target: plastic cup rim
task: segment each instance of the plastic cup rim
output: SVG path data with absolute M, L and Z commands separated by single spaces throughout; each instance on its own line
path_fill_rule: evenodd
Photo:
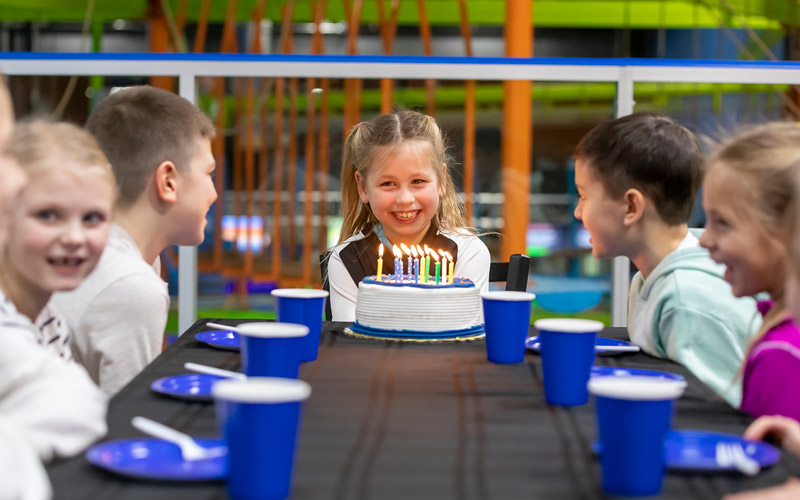
M 678 399 L 683 393 L 688 382 L 675 380 L 633 375 L 625 377 L 601 377 L 591 378 L 587 384 L 588 391 L 598 397 L 603 397 L 612 399 L 632 401 L 661 401 Z
M 282 288 L 273 290 L 270 292 L 272 296 L 282 298 L 312 299 L 321 298 L 325 298 L 329 296 L 329 292 L 324 290 L 300 288 Z
M 601 321 L 573 318 L 547 318 L 534 321 L 534 327 L 540 331 L 566 333 L 597 333 L 604 329 L 605 325 Z
M 480 294 L 481 298 L 486 300 L 507 301 L 531 301 L 535 299 L 536 295 L 531 292 L 501 290 L 497 291 L 485 291 Z
M 248 323 L 242 323 L 236 326 L 236 330 L 241 336 L 255 338 L 293 338 L 306 336 L 309 332 L 309 328 L 304 325 L 292 323 L 272 322 L 250 322 Z
M 216 382 L 212 385 L 212 395 L 215 400 L 221 400 L 239 403 L 262 403 L 271 404 L 297 402 L 305 401 L 311 395 L 311 386 L 306 382 L 301 380 L 272 377 L 249 377 L 245 380 L 223 380 Z

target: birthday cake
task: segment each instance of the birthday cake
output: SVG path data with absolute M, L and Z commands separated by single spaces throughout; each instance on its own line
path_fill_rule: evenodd
M 482 338 L 484 334 L 480 294 L 473 282 L 462 278 L 452 278 L 447 282 L 437 283 L 431 280 L 423 283 L 404 275 L 402 279 L 396 280 L 394 275 L 383 275 L 379 281 L 375 275 L 364 278 L 359 285 L 356 304 L 355 321 L 347 333 L 354 336 L 385 340 L 418 342 L 465 341 Z

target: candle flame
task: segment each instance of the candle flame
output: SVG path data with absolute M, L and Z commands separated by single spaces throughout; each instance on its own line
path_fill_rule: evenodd
M 425 254 L 423 249 L 420 245 L 416 245 L 416 247 L 418 251 L 420 257 L 424 257 Z
M 424 249 L 426 254 L 429 254 L 430 252 L 430 248 L 426 245 L 424 245 Z
M 378 254 L 379 252 L 379 257 L 383 258 L 382 257 L 384 253 L 384 246 L 382 242 L 379 247 Z
M 414 258 L 417 258 L 419 254 L 418 253 L 416 248 L 413 244 L 410 249 L 412 254 Z
M 411 254 L 410 249 L 403 243 L 401 243 L 400 248 L 401 248 L 403 253 L 409 255 Z
M 436 252 L 432 251 L 431 250 L 431 255 L 435 260 L 437 263 L 439 260 L 439 256 Z
M 438 253 L 444 258 L 446 258 L 446 254 L 444 250 L 440 249 L 438 249 Z
M 399 258 L 403 255 L 402 254 L 400 250 L 397 246 L 398 245 L 393 245 L 393 255 L 394 253 L 395 257 Z
M 451 254 L 449 252 L 445 252 L 446 256 L 446 257 L 449 261 L 453 262 L 453 258 Z

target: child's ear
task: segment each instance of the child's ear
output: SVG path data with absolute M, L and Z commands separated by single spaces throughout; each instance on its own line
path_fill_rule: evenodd
M 365 183 L 365 179 L 359 172 L 355 172 L 354 174 L 358 192 L 360 199 L 366 205 L 369 201 L 368 195 L 366 189 Z
M 175 203 L 177 200 L 177 167 L 170 161 L 163 161 L 157 168 L 154 178 L 155 188 L 158 198 L 163 201 L 169 203 Z
M 633 188 L 626 191 L 623 196 L 623 202 L 625 205 L 625 213 L 623 223 L 627 226 L 632 226 L 642 219 L 644 213 L 646 201 L 642 192 Z

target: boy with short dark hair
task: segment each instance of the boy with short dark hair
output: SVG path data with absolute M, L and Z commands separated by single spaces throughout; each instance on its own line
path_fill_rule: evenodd
M 84 365 L 94 380 L 108 395 L 113 395 L 161 352 L 170 299 L 166 285 L 160 277 L 159 252 L 172 245 L 198 245 L 203 241 L 207 212 L 217 196 L 212 177 L 215 167 L 210 141 L 215 135 L 213 124 L 197 107 L 175 94 L 147 86 L 121 89 L 102 101 L 89 118 L 86 127 L 95 137 L 111 163 L 119 190 L 114 222 L 105 251 L 96 269 L 74 292 L 55 294 L 53 301 L 72 329 L 72 345 L 75 359 Z
M 580 200 L 574 214 L 590 232 L 593 254 L 597 258 L 628 257 L 639 269 L 631 283 L 628 308 L 628 330 L 631 339 L 649 354 L 671 359 L 684 365 L 734 407 L 739 407 L 742 389 L 735 375 L 742 362 L 749 340 L 759 326 L 755 300 L 751 298 L 735 298 L 723 278 L 724 267 L 713 262 L 697 240 L 703 230 L 689 230 L 687 222 L 703 176 L 703 155 L 694 135 L 671 118 L 648 112 L 639 112 L 596 126 L 580 141 L 575 152 L 575 181 Z

